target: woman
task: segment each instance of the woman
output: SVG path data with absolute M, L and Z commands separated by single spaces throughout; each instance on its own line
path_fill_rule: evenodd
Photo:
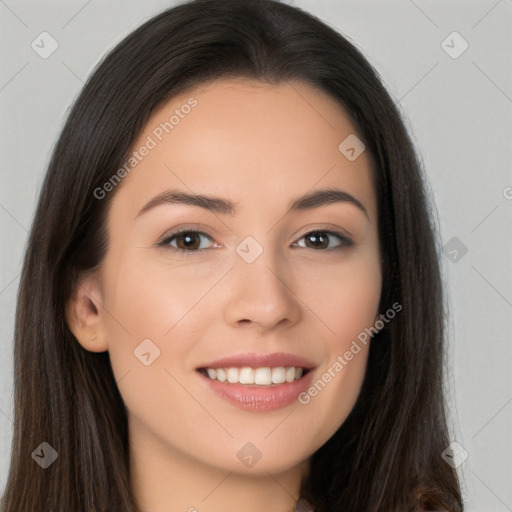
M 263 511 L 463 511 L 457 474 L 440 456 L 449 444 L 442 391 L 443 301 L 435 235 L 419 163 L 398 111 L 374 70 L 352 44 L 320 21 L 298 9 L 269 0 L 201 0 L 171 8 L 143 24 L 109 53 L 88 81 L 70 113 L 51 160 L 30 235 L 18 299 L 15 344 L 15 428 L 10 474 L 2 504 L 4 511 Z

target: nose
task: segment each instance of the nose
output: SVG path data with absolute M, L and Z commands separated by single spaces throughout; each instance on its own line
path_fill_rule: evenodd
M 289 327 L 299 322 L 301 315 L 301 301 L 293 288 L 292 275 L 289 269 L 285 269 L 285 262 L 277 260 L 269 251 L 265 250 L 254 262 L 248 263 L 238 256 L 235 259 L 234 267 L 230 274 L 227 286 L 229 290 L 224 312 L 225 320 L 228 324 L 237 327 L 244 324 L 255 325 L 262 331 L 272 330 L 278 326 L 285 325 Z

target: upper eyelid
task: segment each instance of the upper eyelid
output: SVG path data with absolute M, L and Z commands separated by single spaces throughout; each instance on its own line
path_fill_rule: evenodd
M 186 229 L 181 229 L 164 235 L 157 243 L 158 244 L 165 244 L 171 239 L 181 234 L 186 233 L 194 233 L 203 235 L 207 237 L 212 240 L 215 240 L 212 236 L 205 232 L 201 230 L 197 229 L 190 229 L 184 228 Z

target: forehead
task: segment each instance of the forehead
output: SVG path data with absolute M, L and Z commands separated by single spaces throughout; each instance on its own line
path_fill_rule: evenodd
M 313 188 L 341 186 L 364 201 L 371 216 L 375 214 L 376 205 L 371 178 L 369 154 L 365 150 L 355 159 L 347 158 L 346 148 L 355 144 L 358 151 L 356 130 L 347 114 L 337 101 L 316 87 L 303 82 L 293 81 L 273 85 L 244 79 L 224 79 L 197 87 L 174 97 L 158 108 L 152 115 L 132 148 L 138 158 L 132 157 L 118 194 L 133 207 L 141 207 L 144 201 L 168 188 L 180 188 L 189 192 L 229 196 L 238 202 L 260 204 L 263 197 L 269 206 L 272 198 L 287 202 L 287 198 L 301 195 Z

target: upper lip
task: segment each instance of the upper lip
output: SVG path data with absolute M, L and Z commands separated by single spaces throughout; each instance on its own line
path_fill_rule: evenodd
M 315 366 L 312 362 L 303 357 L 292 354 L 278 352 L 280 353 L 259 354 L 261 353 L 246 353 L 236 354 L 215 360 L 200 367 L 201 368 L 212 368 L 249 367 L 255 368 L 268 367 L 272 368 L 277 367 L 292 367 L 301 368 L 309 370 L 313 369 Z

